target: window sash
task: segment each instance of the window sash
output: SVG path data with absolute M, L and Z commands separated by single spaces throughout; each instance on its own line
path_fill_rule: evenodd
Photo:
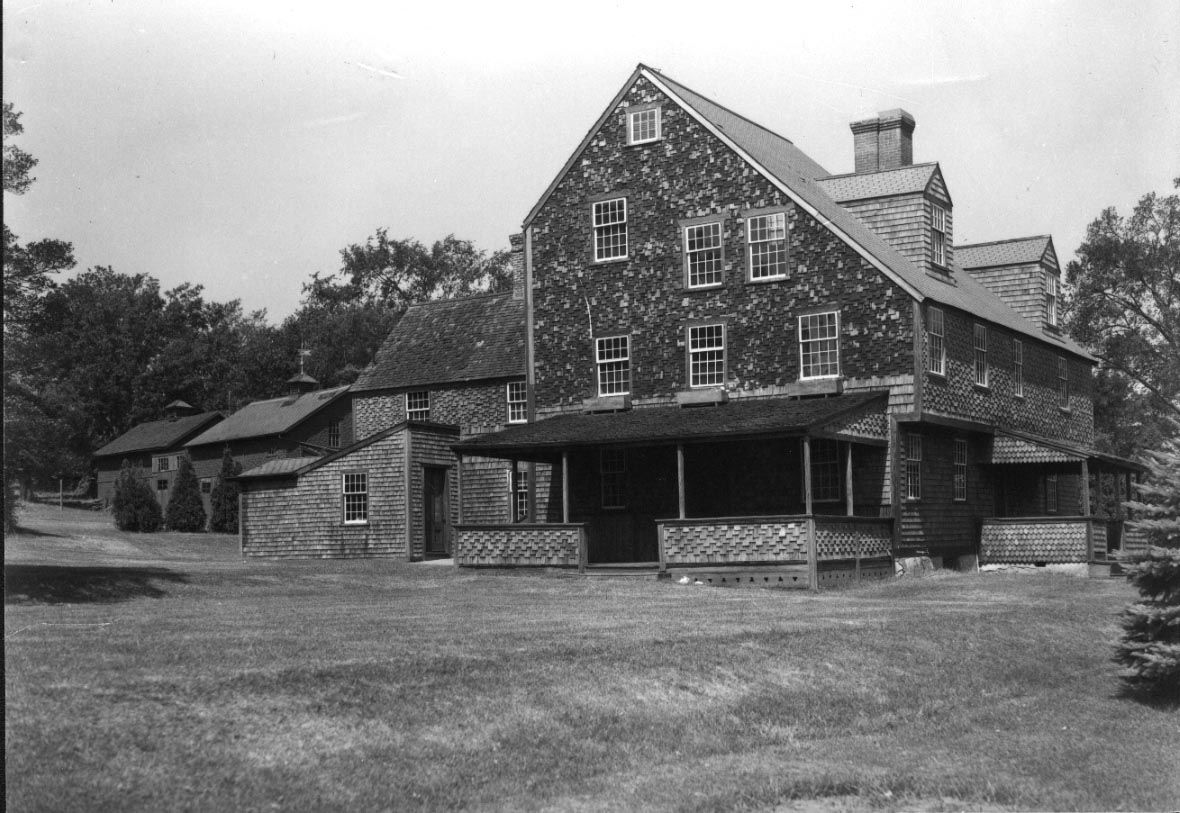
M 839 443 L 835 440 L 819 438 L 811 440 L 810 445 L 812 502 L 838 502 L 842 495 L 842 481 L 840 467 Z
M 1049 325 L 1057 325 L 1058 321 L 1057 307 L 1058 293 L 1058 278 L 1046 270 L 1045 275 L 1046 319 Z
M 527 387 L 526 382 L 508 382 L 506 390 L 507 414 L 508 423 L 527 423 Z
M 515 472 L 515 480 L 512 484 L 511 498 L 513 509 L 513 522 L 521 522 L 527 520 L 529 516 L 529 473 L 527 469 L 522 469 Z M 510 480 L 513 475 L 510 471 Z
M 161 456 L 154 459 L 154 471 L 159 473 L 168 472 L 175 468 L 173 464 L 173 456 Z
M 361 472 L 346 473 L 342 473 L 343 520 L 345 524 L 358 524 L 367 523 L 368 494 L 367 489 L 367 473 Z
M 920 435 L 914 434 L 906 434 L 906 469 L 906 490 L 905 499 L 910 500 L 921 500 L 921 473 L 922 451 L 922 439 Z
M 633 144 L 639 144 L 658 140 L 661 136 L 661 111 L 659 107 L 628 113 L 628 143 Z
M 755 280 L 775 279 L 785 277 L 787 269 L 787 247 L 785 217 L 784 212 L 750 217 L 747 222 L 747 238 L 750 261 L 750 279 Z
M 415 391 L 406 393 L 406 412 L 407 420 L 428 421 L 430 408 L 429 397 L 429 391 Z
M 1045 504 L 1047 513 L 1057 513 L 1059 509 L 1058 496 L 1058 475 L 1054 474 L 1046 475 L 1045 482 Z
M 623 395 L 630 393 L 630 375 L 629 336 L 602 337 L 596 340 L 596 361 L 598 369 L 598 387 L 600 396 Z
M 626 465 L 625 451 L 620 449 L 601 449 L 600 454 L 601 507 L 605 509 L 626 508 L 625 489 Z
M 725 327 L 723 323 L 689 327 L 689 346 L 690 388 L 723 386 L 725 379 Z
M 1059 406 L 1066 409 L 1069 405 L 1070 394 L 1069 393 L 1069 373 L 1067 360 L 1063 357 L 1058 356 L 1058 386 Z
M 1013 378 L 1014 394 L 1018 396 L 1024 396 L 1023 365 L 1023 341 L 1013 339 Z
M 685 227 L 684 233 L 688 280 L 688 287 L 695 288 L 721 285 L 723 264 L 721 222 L 709 223 Z
M 627 229 L 627 200 L 623 197 L 593 203 L 593 219 L 595 260 L 600 261 L 626 258 L 628 252 Z
M 953 476 L 953 500 L 958 501 L 966 501 L 967 497 L 967 441 L 963 439 L 954 439 Z
M 340 426 L 339 421 L 334 421 L 329 423 L 327 430 L 327 445 L 331 447 L 338 447 L 340 444 Z
M 928 353 L 927 368 L 929 372 L 945 375 L 946 363 L 945 332 L 945 317 L 941 308 L 929 307 L 928 314 L 927 336 L 928 340 Z
M 940 266 L 946 266 L 946 211 L 940 206 L 932 204 L 932 237 L 933 263 Z
M 986 326 L 979 324 L 974 325 L 974 360 L 975 384 L 986 388 L 989 382 L 987 357 L 988 351 L 988 330 Z
M 831 378 L 839 376 L 839 311 L 798 316 L 798 331 L 801 379 Z

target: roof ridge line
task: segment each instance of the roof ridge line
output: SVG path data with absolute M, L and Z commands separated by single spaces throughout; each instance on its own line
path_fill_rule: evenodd
M 872 172 L 853 172 L 834 174 L 814 179 L 818 182 L 833 180 L 851 177 L 862 177 L 906 170 L 911 170 L 916 168 L 935 167 L 939 165 L 939 161 L 926 161 L 928 162 L 914 163 L 897 167 L 876 170 Z
M 488 298 L 511 295 L 511 291 L 491 291 L 454 297 L 447 297 L 419 302 L 411 303 L 407 306 L 407 310 L 414 308 L 438 305 L 449 303 L 463 302 L 476 299 Z
M 1009 238 L 991 241 L 985 241 L 974 243 L 953 245 L 953 248 L 957 250 L 967 248 L 973 248 L 981 246 L 987 246 L 1030 241 L 1042 239 L 1051 239 L 1051 234 L 1040 234 L 1023 237 Z
M 792 140 L 745 116 L 676 80 L 652 68 L 644 66 L 644 69 L 653 73 L 665 81 L 669 81 L 685 90 L 698 96 L 735 117 L 796 147 Z

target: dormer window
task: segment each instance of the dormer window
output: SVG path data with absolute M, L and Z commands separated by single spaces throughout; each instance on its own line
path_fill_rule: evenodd
M 661 137 L 661 112 L 659 107 L 652 107 L 628 113 L 628 144 L 632 145 L 658 141 Z
M 946 254 L 947 236 L 947 212 L 943 207 L 937 204 L 932 204 L 932 257 L 934 265 L 943 268 L 947 266 Z
M 1045 303 L 1046 321 L 1051 326 L 1058 326 L 1058 278 L 1055 274 L 1045 271 Z

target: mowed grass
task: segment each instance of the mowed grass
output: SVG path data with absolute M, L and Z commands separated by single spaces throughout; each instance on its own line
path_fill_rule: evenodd
M 441 566 L 370 561 L 241 561 L 232 536 L 119 534 L 100 513 L 30 507 L 22 517 L 33 532 L 6 538 L 6 789 L 8 810 L 134 810 L 677 809 L 1163 810 L 1180 805 L 1180 712 L 1122 695 L 1110 656 L 1119 610 L 1135 596 L 1125 582 L 1052 576 L 948 575 L 821 593 L 693 587 L 662 582 L 467 573 Z

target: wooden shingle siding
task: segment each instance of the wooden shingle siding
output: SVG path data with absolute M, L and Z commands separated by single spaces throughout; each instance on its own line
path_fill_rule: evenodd
M 509 478 L 512 470 L 510 462 L 497 459 L 477 457 L 465 457 L 463 461 L 463 507 L 462 520 L 463 524 L 488 525 L 512 521 L 509 485 Z
M 1010 520 L 986 520 L 982 527 L 980 549 L 980 564 L 1048 564 L 1083 563 L 1088 561 L 1087 522 L 1081 518 L 1054 520 L 1042 518 L 1023 518 Z M 1096 549 L 1106 549 L 1104 532 L 1095 541 Z
M 927 425 L 908 424 L 901 427 L 902 436 L 916 432 L 922 437 L 921 498 L 915 501 L 902 498 L 901 511 L 900 547 L 902 555 L 954 556 L 975 552 L 978 524 L 981 519 L 994 513 L 990 473 L 980 465 L 987 442 L 986 436 L 962 433 Z M 954 441 L 957 437 L 968 440 L 967 471 L 967 500 L 954 501 Z M 903 489 L 905 465 L 901 465 Z
M 987 288 L 1002 299 L 1021 315 L 1037 324 L 1043 323 L 1045 316 L 1045 296 L 1044 283 L 1041 265 L 1021 265 L 1017 266 L 977 269 L 973 269 L 970 273 Z
M 856 215 L 872 230 L 904 256 L 920 267 L 924 267 L 930 258 L 926 223 L 928 223 L 927 202 L 922 194 L 908 195 L 846 203 L 843 207 Z
M 409 479 L 411 492 L 409 503 L 411 559 L 419 559 L 425 555 L 425 526 L 423 493 L 425 481 L 425 466 L 434 466 L 447 468 L 448 506 L 452 531 L 459 518 L 459 484 L 457 474 L 457 458 L 450 447 L 458 439 L 453 433 L 436 431 L 428 428 L 411 425 L 408 430 L 411 436 L 409 461 L 410 465 Z
M 241 535 L 243 553 L 248 556 L 334 558 L 365 556 L 386 556 L 407 558 L 404 505 L 406 498 L 402 468 L 395 462 L 403 459 L 407 433 L 399 432 L 295 479 L 246 483 L 242 494 Z M 361 525 L 345 525 L 343 521 L 342 494 L 342 476 L 345 471 L 367 473 L 368 523 Z
M 507 382 L 520 378 L 406 388 L 356 393 L 353 396 L 357 438 L 362 439 L 406 420 L 405 405 L 405 391 L 428 391 L 430 395 L 430 422 L 459 425 L 465 434 L 502 428 L 507 422 Z

